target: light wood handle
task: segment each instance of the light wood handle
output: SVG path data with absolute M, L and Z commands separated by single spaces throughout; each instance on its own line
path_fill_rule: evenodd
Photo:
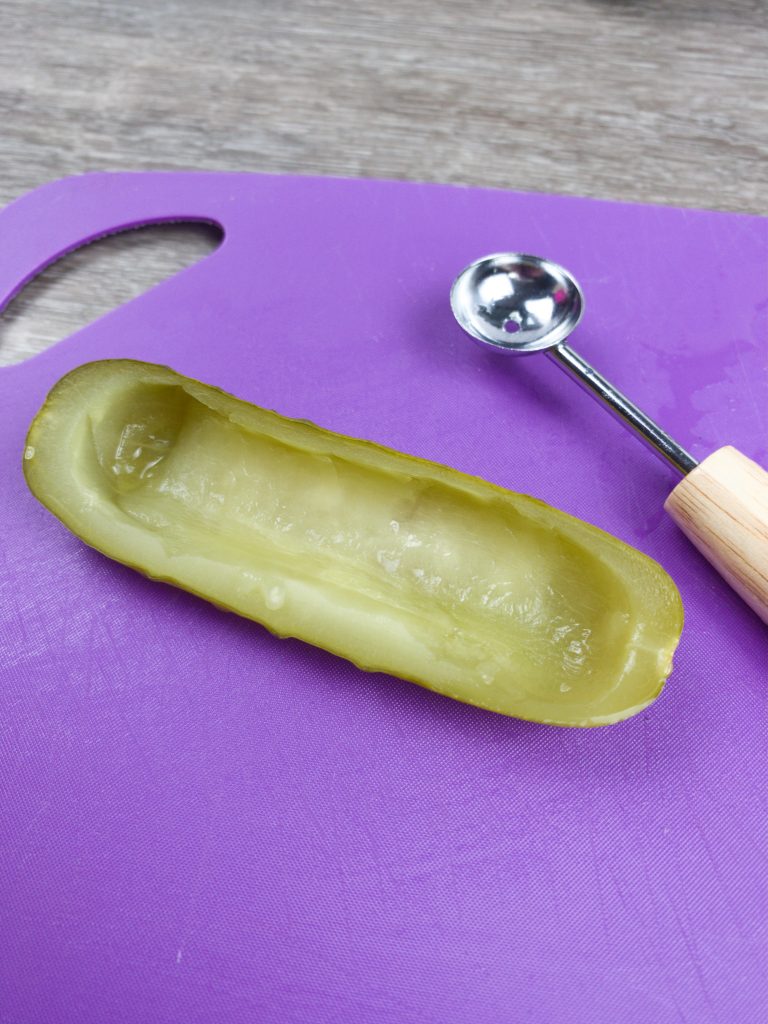
M 723 447 L 712 454 L 691 471 L 673 491 L 665 503 L 665 508 L 693 543 L 744 600 L 764 621 L 768 622 L 768 473 L 757 464 L 732 447 Z

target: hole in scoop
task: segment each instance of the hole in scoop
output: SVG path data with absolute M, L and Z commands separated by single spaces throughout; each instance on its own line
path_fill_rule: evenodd
M 508 333 L 512 334 L 517 333 L 520 329 L 520 324 L 517 320 L 509 319 L 504 324 L 504 330 Z

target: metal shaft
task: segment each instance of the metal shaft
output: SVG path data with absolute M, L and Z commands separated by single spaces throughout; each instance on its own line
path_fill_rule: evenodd
M 576 379 L 582 387 L 607 407 L 612 414 L 627 426 L 666 463 L 673 466 L 684 476 L 698 465 L 697 461 L 623 394 L 614 387 L 588 363 L 566 344 L 560 344 L 547 350 L 547 354 L 563 369 Z

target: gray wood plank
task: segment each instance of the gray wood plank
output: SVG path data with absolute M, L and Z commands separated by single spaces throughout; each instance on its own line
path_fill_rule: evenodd
M 133 0 L 125 5 L 92 0 L 3 0 L 0 12 L 0 204 L 53 177 L 94 169 L 220 169 L 352 175 L 463 183 L 765 213 L 768 193 L 768 8 L 764 0 L 540 0 L 535 4 L 512 0 L 391 0 L 386 4 L 337 0 Z M 151 246 L 127 237 L 106 240 L 97 252 L 70 257 L 47 272 L 46 283 L 18 297 L 0 328 L 0 363 L 21 359 L 206 251 L 211 242 L 202 232 L 179 230 Z M 91 259 L 99 288 L 85 286 Z

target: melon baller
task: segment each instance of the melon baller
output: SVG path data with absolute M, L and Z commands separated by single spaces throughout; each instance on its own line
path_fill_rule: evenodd
M 515 252 L 486 256 L 468 265 L 454 281 L 450 296 L 453 313 L 460 326 L 475 340 L 498 351 L 516 355 L 545 352 L 661 458 L 684 476 L 665 501 L 665 509 L 701 552 L 760 617 L 768 623 L 768 473 L 731 446 L 722 447 L 700 463 L 565 342 L 580 321 L 584 311 L 584 294 L 574 277 L 562 266 L 540 257 Z

